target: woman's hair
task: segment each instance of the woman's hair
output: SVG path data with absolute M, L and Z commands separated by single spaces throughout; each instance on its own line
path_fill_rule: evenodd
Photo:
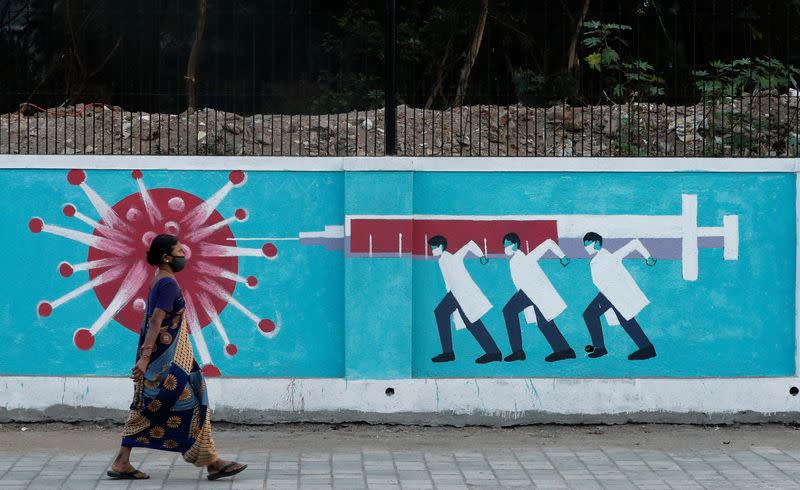
M 152 242 L 146 256 L 147 261 L 150 265 L 157 266 L 161 264 L 163 259 L 164 254 L 170 255 L 174 246 L 179 242 L 176 236 L 168 234 L 162 234 L 155 237 Z

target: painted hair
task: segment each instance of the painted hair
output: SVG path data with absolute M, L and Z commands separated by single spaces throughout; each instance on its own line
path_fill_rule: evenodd
M 603 243 L 603 239 L 602 236 L 594 232 L 589 232 L 584 235 L 583 240 L 585 242 L 590 241 L 594 242 L 598 242 L 601 247 Z
M 518 235 L 515 233 L 509 233 L 504 236 L 503 241 L 503 242 L 508 241 L 518 246 L 516 247 L 519 247 L 520 243 L 520 239 Z
M 447 242 L 446 238 L 440 235 L 437 235 L 431 238 L 430 238 L 428 242 L 429 246 L 434 247 L 442 246 L 443 250 L 447 250 Z

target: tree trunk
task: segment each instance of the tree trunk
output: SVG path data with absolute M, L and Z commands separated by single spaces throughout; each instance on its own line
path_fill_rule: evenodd
M 465 61 L 462 68 L 456 93 L 456 97 L 454 103 L 455 106 L 462 106 L 466 92 L 472 67 L 476 59 L 481 45 L 487 19 L 488 15 L 489 0 L 481 0 L 482 7 L 480 17 L 474 33 L 473 39 L 466 54 Z
M 197 67 L 200 49 L 205 29 L 207 0 L 197 0 L 197 12 L 195 34 L 187 66 L 186 81 L 187 103 L 187 112 L 190 114 L 196 110 L 196 85 Z
M 431 108 L 437 95 L 441 95 L 444 76 L 445 68 L 451 52 L 452 44 L 452 36 L 448 41 L 444 53 L 437 70 L 437 77 L 433 88 L 430 95 L 425 104 L 425 108 L 426 110 Z
M 582 31 L 582 25 L 588 12 L 590 4 L 590 0 L 583 0 L 582 8 L 575 27 L 573 35 L 570 42 L 567 69 L 568 73 L 575 73 L 579 65 L 578 47 L 580 35 Z

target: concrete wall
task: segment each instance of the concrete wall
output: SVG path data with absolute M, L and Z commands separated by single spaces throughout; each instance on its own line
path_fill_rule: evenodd
M 133 386 L 125 377 L 132 365 L 149 269 L 142 266 L 145 243 L 154 232 L 175 231 L 191 251 L 189 266 L 178 278 L 193 307 L 195 355 L 209 377 L 215 418 L 239 422 L 350 421 L 470 424 L 485 423 L 671 421 L 702 422 L 796 420 L 798 408 L 797 385 L 797 160 L 617 159 L 358 159 L 94 157 L 5 157 L 0 158 L 6 281 L 0 295 L 0 420 L 89 419 L 122 417 Z M 520 316 L 525 361 L 475 364 L 483 351 L 467 329 L 451 328 L 456 361 L 435 364 L 430 358 L 442 351 L 434 310 L 447 291 L 439 262 L 425 242 L 436 233 L 448 237 L 448 252 L 455 253 L 470 240 L 489 261 L 465 254 L 463 270 L 492 307 L 477 314 L 504 356 L 512 352 L 503 307 L 516 292 L 502 238 L 511 231 L 521 236 L 520 250 L 531 258 L 549 237 L 571 261 L 564 267 L 553 250 L 529 267 L 539 268 L 535 283 L 549 282 L 564 305 L 553 320 L 578 358 L 545 363 L 552 350 L 537 326 Z M 583 347 L 591 342 L 583 314 L 599 291 L 582 238 L 590 230 L 604 235 L 604 251 L 612 253 L 636 238 L 657 261 L 650 267 L 638 251 L 618 259 L 649 303 L 634 316 L 658 354 L 647 361 L 627 360 L 637 347 L 613 316 L 602 319 L 608 356 L 588 359 Z M 554 301 L 552 294 L 536 298 L 543 310 Z M 448 286 L 459 292 L 463 278 Z

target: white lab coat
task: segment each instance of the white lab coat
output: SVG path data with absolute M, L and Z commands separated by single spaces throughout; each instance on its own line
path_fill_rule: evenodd
M 527 255 L 518 248 L 510 259 L 510 269 L 512 280 L 516 288 L 524 292 L 540 311 L 546 320 L 551 321 L 566 309 L 567 305 L 548 279 L 538 262 L 550 250 L 560 258 L 564 258 L 564 253 L 553 240 L 547 239 Z M 531 306 L 524 310 L 524 314 L 527 324 L 536 324 L 535 309 Z
M 633 251 L 638 251 L 644 258 L 649 258 L 650 254 L 639 240 L 633 240 L 613 253 L 602 248 L 591 260 L 590 264 L 591 274 L 593 282 L 598 289 L 611 303 L 619 312 L 625 320 L 629 320 L 639 314 L 650 302 L 638 286 L 621 261 Z M 619 320 L 613 309 L 609 309 L 605 314 L 608 325 L 620 325 Z
M 471 277 L 464 264 L 464 259 L 467 253 L 471 252 L 477 256 L 484 256 L 483 252 L 478 245 L 471 241 L 454 254 L 444 251 L 438 261 L 447 291 L 453 294 L 470 323 L 477 321 L 491 309 L 492 305 Z M 457 310 L 453 315 L 453 319 L 456 329 L 462 329 L 467 328 Z

